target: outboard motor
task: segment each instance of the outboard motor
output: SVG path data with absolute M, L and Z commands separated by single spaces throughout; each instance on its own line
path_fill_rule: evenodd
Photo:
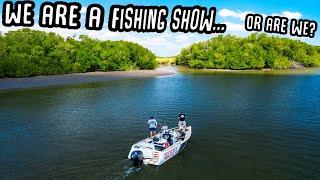
M 143 164 L 143 159 L 144 159 L 142 151 L 136 150 L 137 151 L 133 151 L 131 154 L 130 158 L 134 166 L 139 166 Z

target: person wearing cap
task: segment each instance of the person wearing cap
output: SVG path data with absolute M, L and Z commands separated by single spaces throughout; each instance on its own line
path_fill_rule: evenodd
M 178 124 L 179 129 L 185 129 L 186 127 L 186 123 L 185 119 L 186 117 L 184 113 L 182 112 L 180 112 L 180 114 L 178 116 L 179 121 Z
M 150 133 L 150 137 L 152 137 L 157 134 L 156 133 L 157 124 L 158 124 L 156 120 L 151 116 L 147 123 L 147 124 L 149 128 Z

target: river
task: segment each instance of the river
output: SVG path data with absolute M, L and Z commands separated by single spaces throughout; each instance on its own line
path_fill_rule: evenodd
M 320 75 L 284 75 L 204 73 L 185 73 L 169 76 L 144 79 L 115 81 L 13 91 L 0 93 L 0 179 L 14 178 L 61 179 L 182 179 L 320 179 Z M 134 169 L 126 158 L 132 144 L 148 135 L 146 120 L 152 115 L 161 123 L 171 127 L 177 125 L 177 115 L 181 110 L 187 114 L 187 123 L 193 127 L 193 134 L 184 151 L 160 167 L 145 166 Z

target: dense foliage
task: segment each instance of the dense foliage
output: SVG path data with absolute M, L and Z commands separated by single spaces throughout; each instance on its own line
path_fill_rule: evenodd
M 70 38 L 65 39 L 53 33 L 47 33 L 40 31 L 35 31 L 28 29 L 24 29 L 16 31 L 8 32 L 4 36 L 0 34 L 0 77 L 26 77 L 40 75 L 47 75 L 95 71 L 108 71 L 136 69 L 154 69 L 157 65 L 154 54 L 150 51 L 137 44 L 123 41 L 102 41 L 91 39 L 86 36 L 80 36 L 80 40 L 77 40 Z
M 300 41 L 284 38 L 266 36 L 266 34 L 260 34 L 254 33 L 246 38 L 242 38 L 229 35 L 225 36 L 220 35 L 205 42 L 197 43 L 188 48 L 182 50 L 175 60 L 178 65 L 184 65 L 193 68 L 232 69 L 261 69 L 265 68 L 282 69 L 297 67 L 298 64 L 307 67 L 320 67 L 320 48 Z

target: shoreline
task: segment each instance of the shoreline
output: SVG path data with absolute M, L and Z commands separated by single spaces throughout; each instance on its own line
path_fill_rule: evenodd
M 122 71 L 98 72 L 77 73 L 71 74 L 55 75 L 43 76 L 39 76 L 23 78 L 4 78 L 0 79 L 0 92 L 12 90 L 17 90 L 24 89 L 45 87 L 54 86 L 65 85 L 78 84 L 98 82 L 113 81 L 117 80 L 136 79 L 156 77 L 163 76 L 172 75 L 176 73 L 171 71 L 166 71 L 166 69 L 162 68 L 158 70 L 144 70 Z
M 26 89 L 48 87 L 53 86 L 82 84 L 86 83 L 103 82 L 120 80 L 149 78 L 156 77 L 172 75 L 177 73 L 219 73 L 242 74 L 283 75 L 305 75 L 320 74 L 320 69 L 318 68 L 287 69 L 281 70 L 273 69 L 251 70 L 242 70 L 220 69 L 193 69 L 185 67 L 179 66 L 165 66 L 163 65 L 155 70 L 142 70 L 120 71 L 98 72 L 75 73 L 71 74 L 56 75 L 40 76 L 21 78 L 4 78 L 0 79 L 0 93 L 6 91 Z
M 186 67 L 180 67 L 179 70 L 179 72 L 184 73 L 219 73 L 242 74 L 252 74 L 279 75 L 302 75 L 319 74 L 320 72 L 320 68 L 310 68 L 290 69 L 263 69 L 259 70 L 251 69 L 242 70 L 224 69 L 193 69 Z

